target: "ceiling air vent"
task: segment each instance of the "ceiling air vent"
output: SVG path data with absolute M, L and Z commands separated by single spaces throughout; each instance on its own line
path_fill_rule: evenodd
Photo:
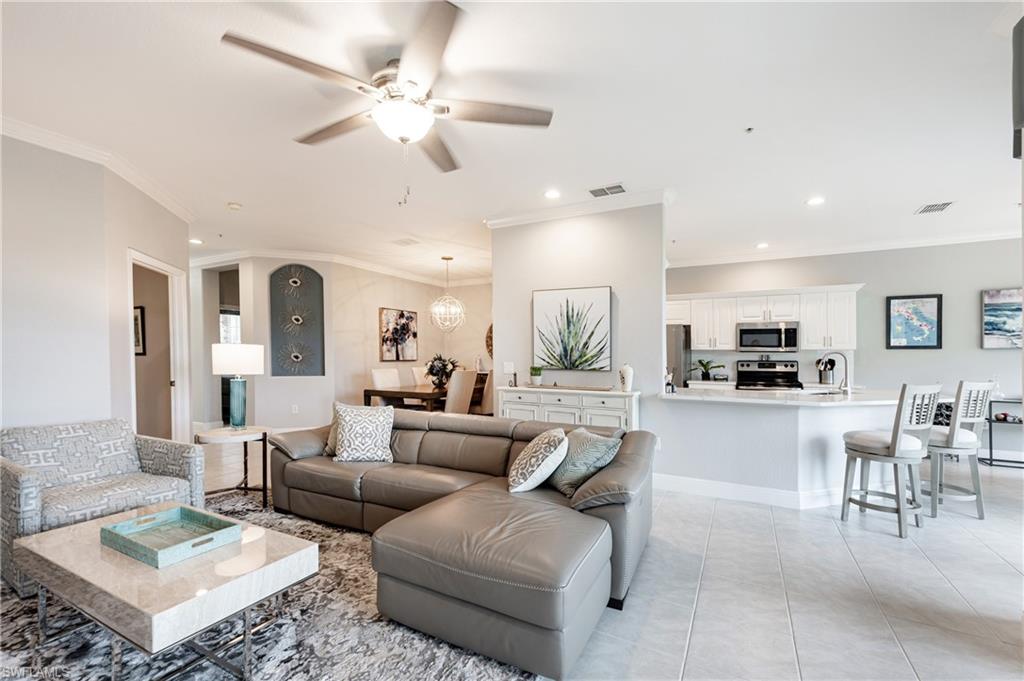
M 624 193 L 626 191 L 622 185 L 623 184 L 615 184 L 588 190 L 595 198 Z
M 951 206 L 953 202 L 945 202 L 943 203 L 939 203 L 923 205 L 915 211 L 915 214 L 923 214 L 943 212 Z
M 421 243 L 415 239 L 411 238 L 402 238 L 392 241 L 393 244 L 400 246 L 409 246 Z

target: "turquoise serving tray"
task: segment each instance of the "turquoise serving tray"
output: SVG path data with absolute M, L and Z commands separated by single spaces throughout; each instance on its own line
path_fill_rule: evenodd
M 163 568 L 241 540 L 241 525 L 185 506 L 180 506 L 130 520 L 101 527 L 101 544 L 156 568 Z

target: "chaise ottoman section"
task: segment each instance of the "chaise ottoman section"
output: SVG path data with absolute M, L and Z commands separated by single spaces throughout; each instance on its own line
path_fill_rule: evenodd
M 378 573 L 378 608 L 383 615 L 424 632 L 544 676 L 563 677 L 583 649 L 608 600 L 610 589 L 612 536 L 607 522 L 551 503 L 519 497 L 492 485 L 474 485 L 396 518 L 376 531 L 372 540 L 373 567 Z

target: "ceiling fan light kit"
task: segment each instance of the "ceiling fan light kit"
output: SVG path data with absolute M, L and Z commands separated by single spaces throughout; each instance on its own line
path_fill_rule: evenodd
M 455 330 L 463 325 L 465 321 L 465 308 L 462 302 L 448 294 L 449 278 L 449 264 L 454 259 L 450 256 L 442 256 L 445 266 L 445 293 L 430 304 L 431 323 L 442 331 L 447 333 Z
M 433 98 L 431 88 L 439 73 L 441 62 L 451 34 L 463 10 L 448 2 L 429 2 L 419 26 L 402 52 L 400 59 L 391 60 L 371 77 L 372 83 L 229 32 L 224 34 L 222 41 L 292 67 L 377 101 L 372 108 L 335 122 L 297 139 L 302 144 L 317 144 L 375 123 L 382 133 L 392 140 L 405 144 L 420 142 L 421 149 L 441 172 L 455 171 L 459 166 L 434 124 L 435 118 L 512 125 L 548 127 L 553 115 L 552 110 L 493 103 Z

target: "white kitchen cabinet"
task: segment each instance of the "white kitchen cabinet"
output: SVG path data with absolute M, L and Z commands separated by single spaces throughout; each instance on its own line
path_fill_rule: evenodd
M 669 301 L 666 304 L 666 324 L 691 324 L 691 301 L 687 300 Z
M 857 316 L 856 293 L 849 291 L 833 291 L 828 293 L 828 326 L 829 348 L 844 350 L 855 349 L 857 344 Z
M 736 346 L 737 299 L 733 298 L 713 299 L 714 337 L 712 343 L 712 348 L 718 350 L 734 350 Z
M 738 322 L 754 322 L 767 321 L 768 303 L 768 296 L 750 296 L 736 298 L 736 318 Z
M 639 392 L 604 391 L 552 388 L 523 387 L 500 387 L 496 389 L 498 400 L 498 412 L 501 417 L 528 420 L 538 420 L 568 425 L 579 425 L 604 426 L 634 430 L 639 428 Z
M 828 348 L 828 292 L 816 292 L 800 294 L 800 346 L 802 350 L 820 350 Z
M 800 318 L 800 295 L 796 294 L 786 294 L 784 295 L 777 295 L 767 296 L 766 312 L 768 321 L 798 321 Z
M 710 299 L 698 299 L 692 301 L 691 312 L 691 349 L 711 350 L 714 333 L 714 301 Z

